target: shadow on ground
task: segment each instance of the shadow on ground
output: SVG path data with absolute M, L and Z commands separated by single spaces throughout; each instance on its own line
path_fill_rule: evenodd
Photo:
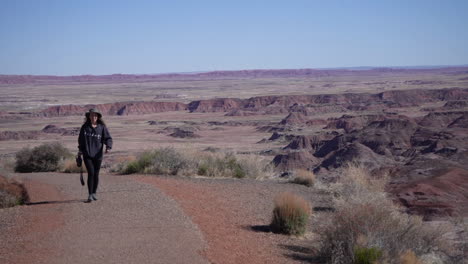
M 272 232 L 272 231 L 269 225 L 255 225 L 253 226 L 246 226 L 245 229 L 250 230 L 256 232 L 267 233 Z
M 51 204 L 62 204 L 79 203 L 85 202 L 88 200 L 84 199 L 75 199 L 73 200 L 54 201 L 48 201 L 32 202 L 28 202 L 24 204 L 28 206 L 34 205 Z
M 299 261 L 307 263 L 313 263 L 315 264 L 324 263 L 323 259 L 320 258 L 316 256 L 317 252 L 310 247 L 299 246 L 295 245 L 280 245 L 281 248 L 286 250 L 289 252 L 284 254 L 286 257 Z

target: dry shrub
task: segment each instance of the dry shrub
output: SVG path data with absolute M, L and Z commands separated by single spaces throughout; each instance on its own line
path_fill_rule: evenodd
M 270 226 L 273 232 L 282 233 L 292 235 L 301 235 L 305 233 L 309 217 L 311 213 L 309 203 L 302 198 L 293 194 L 289 193 L 281 193 L 275 200 L 275 207 L 273 211 L 273 218 Z
M 401 264 L 423 264 L 416 255 L 413 251 L 409 250 L 408 249 L 405 253 L 400 256 L 400 260 Z
M 218 153 L 205 152 L 201 153 L 194 153 L 194 160 L 196 160 L 197 166 L 197 174 L 202 176 L 217 177 L 251 178 L 256 179 L 269 177 L 268 176 L 270 172 L 269 162 L 261 159 L 257 156 L 251 155 L 239 155 L 232 153 Z
M 203 153 L 199 153 L 198 157 L 193 156 L 197 163 L 197 174 L 202 176 L 215 177 L 228 177 L 245 178 L 246 174 L 238 162 L 237 157 L 232 153 L 215 153 L 205 152 Z
M 7 179 L 5 176 L 0 176 L 0 208 L 10 207 L 13 206 L 23 204 L 29 200 L 29 197 L 27 193 L 26 189 L 23 184 L 17 182 L 11 179 Z
M 15 172 L 39 172 L 56 171 L 60 169 L 64 160 L 68 158 L 73 156 L 68 149 L 63 146 L 60 142 L 56 142 L 52 143 L 46 143 L 33 148 L 24 148 L 16 153 Z
M 382 251 L 382 259 L 387 263 L 398 263 L 401 255 L 409 249 L 419 256 L 437 250 L 444 246 L 440 230 L 434 230 L 423 224 L 421 217 L 408 215 L 402 212 L 387 196 L 384 190 L 387 179 L 383 177 L 378 179 L 372 178 L 364 168 L 350 165 L 340 181 L 330 187 L 330 191 L 334 194 L 335 213 L 316 224 L 321 225 L 318 231 L 322 239 L 321 254 L 329 263 L 352 263 L 356 260 L 355 248 L 374 248 Z M 367 239 L 358 239 L 363 237 Z
M 310 187 L 311 187 L 314 185 L 315 181 L 315 175 L 313 172 L 303 169 L 299 169 L 294 172 L 295 177 L 292 182 L 298 184 L 304 185 Z
M 62 169 L 62 172 L 67 173 L 80 173 L 81 169 L 81 168 L 77 166 L 76 161 L 75 159 L 68 159 L 64 161 Z M 86 172 L 86 167 L 83 162 L 82 166 L 83 172 Z
M 134 162 L 137 158 L 136 156 L 132 155 L 129 155 L 125 156 L 120 156 L 116 157 L 114 161 L 111 163 L 113 164 L 110 169 L 110 172 L 119 173 L 123 173 L 125 169 L 130 162 Z
M 194 167 L 192 160 L 182 153 L 177 151 L 173 148 L 168 147 L 166 148 L 159 148 L 152 151 L 148 151 L 144 152 L 135 160 L 130 162 L 123 167 L 121 173 L 126 174 L 140 173 L 162 175 L 176 175 L 183 174 L 187 171 Z
M 246 178 L 256 179 L 267 178 L 272 174 L 272 168 L 269 160 L 262 159 L 262 158 L 256 155 L 237 155 L 237 161 L 239 165 L 245 173 Z
M 0 161 L 0 175 L 7 175 L 7 173 L 14 172 L 15 165 L 16 161 L 14 156 L 3 156 L 1 160 Z
M 264 160 L 257 156 L 252 155 L 244 156 L 231 153 L 198 152 L 190 149 L 186 149 L 182 151 L 171 148 L 160 148 L 152 151 L 148 151 L 141 154 L 135 159 L 131 159 L 122 162 L 113 171 L 125 174 L 141 173 L 150 174 L 189 175 L 198 175 L 212 177 L 252 178 L 256 179 L 267 177 L 271 172 L 271 168 L 268 161 Z

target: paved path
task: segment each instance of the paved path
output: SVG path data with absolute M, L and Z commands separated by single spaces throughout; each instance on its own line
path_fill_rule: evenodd
M 200 231 L 183 212 L 176 202 L 152 186 L 124 176 L 103 175 L 98 192 L 98 201 L 87 204 L 83 200 L 87 195 L 86 188 L 81 186 L 77 174 L 37 173 L 16 175 L 25 182 L 30 192 L 32 204 L 0 210 L 0 263 L 137 263 L 209 263 L 202 257 L 206 244 Z

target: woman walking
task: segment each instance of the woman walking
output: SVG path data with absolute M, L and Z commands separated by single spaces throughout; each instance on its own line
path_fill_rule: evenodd
M 79 155 L 83 155 L 83 160 L 88 172 L 88 177 L 87 181 L 89 194 L 87 202 L 96 201 L 97 199 L 96 193 L 99 181 L 99 173 L 103 156 L 103 148 L 106 144 L 105 154 L 111 150 L 113 141 L 111 136 L 102 118 L 102 114 L 96 109 L 91 109 L 84 115 L 86 116 L 85 123 L 81 126 L 78 142 Z

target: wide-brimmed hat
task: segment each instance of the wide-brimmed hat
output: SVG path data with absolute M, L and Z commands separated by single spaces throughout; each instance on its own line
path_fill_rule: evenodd
M 89 109 L 89 111 L 85 113 L 86 117 L 89 117 L 91 113 L 96 113 L 100 119 L 102 116 L 102 115 L 100 111 L 98 109 L 92 108 L 93 109 Z

